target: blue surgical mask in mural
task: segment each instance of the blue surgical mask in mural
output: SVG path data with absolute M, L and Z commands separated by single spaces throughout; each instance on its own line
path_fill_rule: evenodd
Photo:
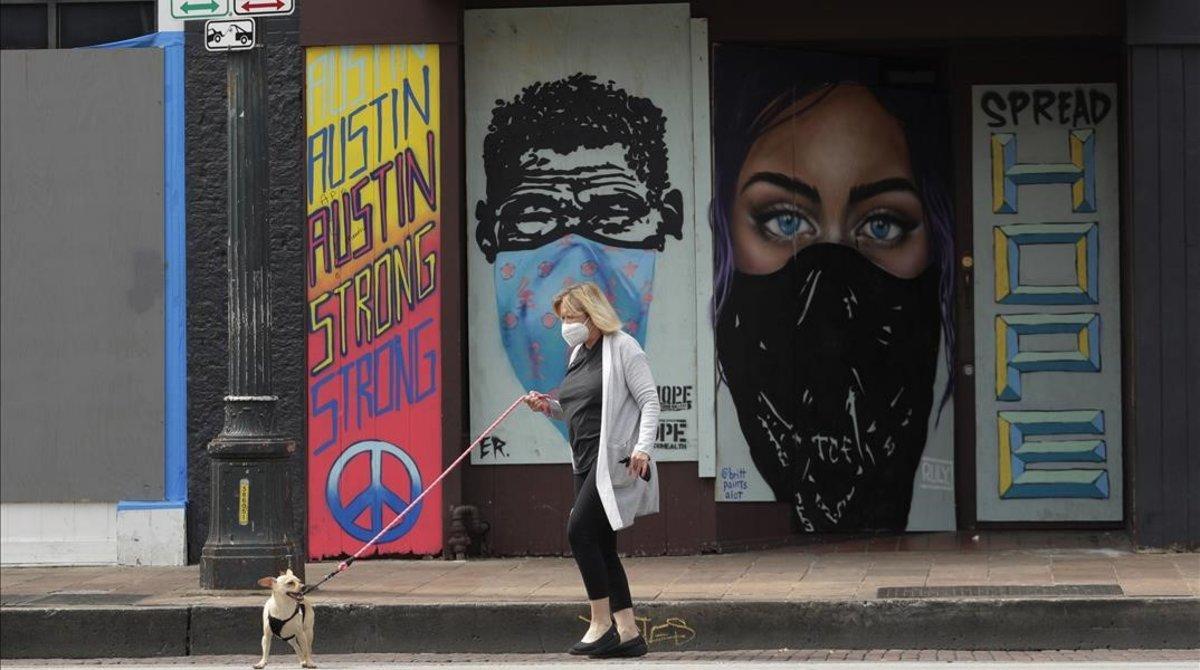
M 499 252 L 494 263 L 494 283 L 501 341 L 513 369 L 524 389 L 554 394 L 564 377 L 570 351 L 561 333 L 560 322 L 552 308 L 553 298 L 565 288 L 581 282 L 595 283 L 605 293 L 621 320 L 625 330 L 644 345 L 651 303 L 656 251 L 610 247 L 576 235 L 569 235 L 537 249 Z M 566 435 L 566 424 L 553 422 Z

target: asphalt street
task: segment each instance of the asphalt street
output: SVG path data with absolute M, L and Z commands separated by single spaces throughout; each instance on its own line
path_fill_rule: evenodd
M 427 670 L 433 666 L 444 669 L 498 667 L 508 670 L 542 670 L 555 667 L 628 667 L 632 664 L 676 670 L 724 667 L 745 670 L 774 670 L 782 667 L 830 670 L 931 670 L 1196 670 L 1200 665 L 1200 652 L 1158 651 L 1140 652 L 1145 660 L 1105 660 L 1067 661 L 1051 660 L 1047 652 L 1026 652 L 1023 656 L 1034 660 L 972 661 L 935 660 L 919 661 L 830 661 L 762 660 L 755 657 L 778 657 L 778 652 L 745 651 L 738 654 L 718 653 L 706 658 L 680 658 L 678 654 L 664 654 L 636 660 L 600 660 L 571 658 L 560 655 L 403 655 L 371 654 L 317 657 L 318 666 L 327 670 L 377 670 L 381 668 L 410 668 L 414 670 Z M 4 670 L 23 668 L 31 670 L 93 670 L 98 667 L 157 668 L 197 670 L 212 670 L 249 667 L 259 659 L 245 656 L 214 657 L 210 656 L 155 659 L 93 659 L 82 661 L 43 659 L 4 660 Z M 291 657 L 275 657 L 267 668 L 294 668 L 300 665 Z M 1104 657 L 1091 651 L 1083 656 Z
M 998 670 L 1196 670 L 1197 662 L 1095 663 L 1065 663 L 1049 662 L 1045 663 L 927 662 L 835 662 L 793 663 L 778 661 L 772 662 L 676 661 L 639 661 L 638 666 L 683 670 L 719 667 L 735 668 L 739 670 L 774 670 L 779 667 L 800 668 L 821 668 L 828 670 L 833 667 L 843 670 L 945 670 L 949 669 Z M 510 670 L 543 670 L 549 667 L 558 667 L 558 662 L 517 664 L 481 662 L 468 664 L 438 664 L 438 668 L 455 669 L 462 668 L 501 667 Z M 319 668 L 336 668 L 340 670 L 376 670 L 383 667 L 420 669 L 428 668 L 430 664 L 395 664 L 382 662 L 352 663 L 345 664 L 319 664 Z M 36 667 L 46 670 L 83 670 L 97 667 L 95 663 L 65 664 L 50 664 L 34 666 L 14 665 L 5 662 L 5 668 Z M 127 667 L 149 668 L 186 667 L 198 670 L 212 670 L 250 667 L 245 664 L 234 664 L 169 666 L 165 665 L 139 665 Z M 590 661 L 586 667 L 630 667 L 630 661 Z M 272 664 L 267 667 L 298 667 L 297 664 Z M 120 663 L 112 667 L 122 667 Z
M 1081 663 L 1035 662 L 1031 663 L 941 662 L 836 662 L 791 663 L 781 661 L 771 662 L 677 661 L 639 661 L 637 666 L 682 670 L 719 667 L 735 668 L 739 670 L 774 670 L 779 667 L 800 668 L 837 668 L 841 670 L 943 670 L 952 669 L 991 670 L 1196 670 L 1197 662 L 1096 663 L 1086 662 Z M 447 669 L 493 667 L 501 667 L 510 670 L 543 670 L 549 667 L 560 667 L 557 662 L 512 664 L 480 662 L 467 664 L 449 663 L 436 666 Z M 336 668 L 340 670 L 376 670 L 380 668 L 406 668 L 419 669 L 428 668 L 430 664 L 396 664 L 381 662 L 355 663 L 344 664 L 319 664 L 319 668 Z M 5 668 L 36 667 L 46 670 L 83 670 L 97 667 L 95 663 L 63 664 L 50 664 L 34 666 L 14 665 L 5 662 Z M 126 667 L 152 668 L 186 667 L 198 670 L 212 670 L 250 667 L 244 663 L 177 666 L 157 665 L 139 665 Z M 630 667 L 630 661 L 590 661 L 586 667 Z M 272 664 L 267 667 L 298 667 L 298 664 Z M 123 667 L 120 663 L 112 667 Z

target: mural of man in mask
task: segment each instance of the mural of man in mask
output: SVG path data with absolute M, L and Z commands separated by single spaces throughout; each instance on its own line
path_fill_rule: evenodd
M 741 124 L 717 116 L 717 197 L 712 211 L 716 258 L 713 315 L 719 364 L 754 464 L 779 501 L 789 502 L 800 531 L 904 529 L 908 519 L 915 474 L 925 446 L 930 415 L 936 408 L 933 388 L 940 344 L 949 353 L 954 338 L 949 315 L 952 294 L 953 228 L 949 205 L 936 171 L 944 164 L 937 139 L 924 135 L 936 121 L 936 100 L 850 83 L 784 87 L 759 98 L 757 109 L 741 110 Z
M 552 310 L 552 298 L 565 287 L 578 282 L 591 281 L 603 289 L 630 334 L 644 345 L 653 293 L 655 257 L 669 236 L 682 238 L 682 193 L 670 187 L 667 169 L 666 118 L 649 99 L 629 95 L 611 82 L 601 83 L 593 76 L 580 73 L 556 81 L 533 83 L 510 101 L 497 101 L 484 143 L 483 157 L 487 198 L 476 203 L 476 243 L 493 268 L 499 330 L 510 364 L 524 388 L 553 394 L 564 376 L 568 352 Z

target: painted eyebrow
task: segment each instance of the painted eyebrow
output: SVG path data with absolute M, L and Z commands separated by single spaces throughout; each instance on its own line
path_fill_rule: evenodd
M 874 182 L 855 186 L 850 190 L 848 200 L 851 205 L 882 193 L 894 191 L 905 191 L 919 197 L 919 193 L 915 185 L 911 180 L 901 177 L 895 177 Z
M 775 172 L 758 172 L 751 176 L 743 187 L 742 193 L 752 185 L 759 182 L 767 183 L 801 195 L 819 204 L 821 200 L 819 193 L 816 188 L 799 179 Z

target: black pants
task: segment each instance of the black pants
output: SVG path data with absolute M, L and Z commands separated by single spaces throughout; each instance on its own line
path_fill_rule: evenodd
M 568 524 L 568 537 L 590 601 L 609 597 L 611 610 L 614 612 L 633 607 L 627 578 L 616 551 L 616 534 L 609 523 L 597 490 L 595 479 L 595 467 L 588 472 L 574 475 L 575 500 Z

